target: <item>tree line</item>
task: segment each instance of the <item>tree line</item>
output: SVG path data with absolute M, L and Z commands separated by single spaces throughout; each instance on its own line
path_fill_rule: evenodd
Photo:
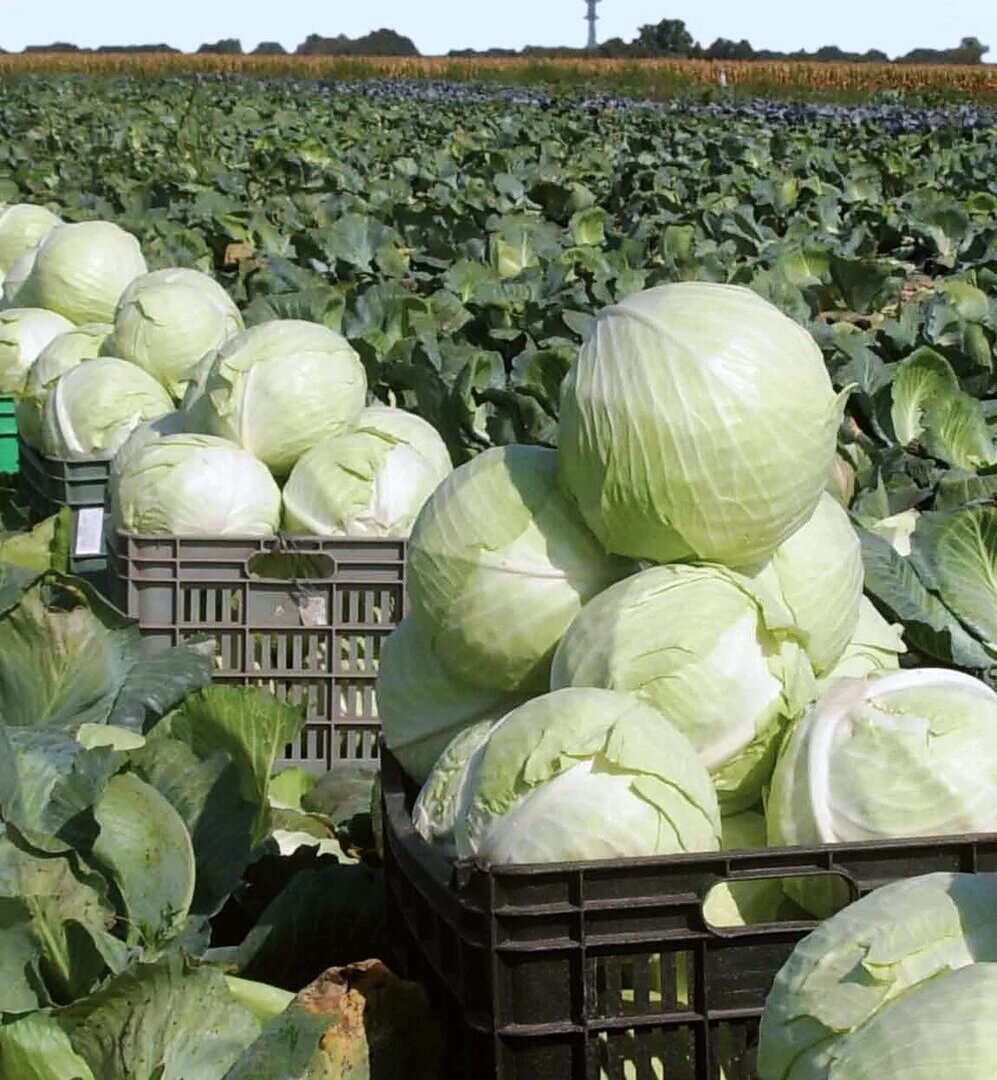
M 595 56 L 611 58 L 694 58 L 724 61 L 750 60 L 840 62 L 890 62 L 890 56 L 874 48 L 862 53 L 847 52 L 831 44 L 813 51 L 781 52 L 754 48 L 749 41 L 718 38 L 707 47 L 696 42 L 681 19 L 665 19 L 640 27 L 636 37 L 628 42 L 616 37 L 599 44 L 594 51 L 575 48 L 527 46 L 523 49 L 450 50 L 450 57 L 521 57 L 544 58 Z M 294 51 L 294 55 L 419 56 L 419 51 L 411 39 L 390 29 L 382 28 L 354 40 L 342 34 L 331 38 L 312 33 Z M 974 37 L 964 37 L 957 47 L 945 49 L 918 48 L 894 59 L 895 63 L 979 64 L 990 48 Z M 68 43 L 57 42 L 46 46 L 28 46 L 24 52 L 131 52 L 176 53 L 181 51 L 165 44 L 124 46 L 102 46 L 91 51 Z M 244 49 L 239 38 L 227 38 L 214 42 L 204 43 L 196 50 L 200 54 L 244 55 Z M 286 55 L 287 51 L 280 42 L 264 41 L 251 50 L 250 55 Z

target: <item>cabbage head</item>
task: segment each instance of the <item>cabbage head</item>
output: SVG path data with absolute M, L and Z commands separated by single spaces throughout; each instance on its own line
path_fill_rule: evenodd
M 725 815 L 749 808 L 757 801 L 773 767 L 778 743 L 787 721 L 799 715 L 814 696 L 813 674 L 787 611 L 744 577 L 723 567 L 677 564 L 647 569 L 611 587 L 591 601 L 574 620 L 557 649 L 551 672 L 551 687 L 591 686 L 631 693 L 654 707 L 689 739 L 712 774 Z
M 792 616 L 815 673 L 820 676 L 839 661 L 857 626 L 864 576 L 860 542 L 846 512 L 832 496 L 824 492 L 809 520 L 778 547 L 770 560 L 756 573 L 745 572 L 777 598 Z
M 766 807 L 771 844 L 818 844 L 997 831 L 997 693 L 970 675 L 950 670 L 924 668 L 883 674 L 863 680 L 843 680 L 833 683 L 785 738 L 774 773 Z
M 176 399 L 181 399 L 199 361 L 244 328 L 241 314 L 222 286 L 210 276 L 193 269 L 167 268 L 138 277 L 124 290 L 116 310 L 113 336 L 107 345 L 107 353 L 136 363 L 163 384 Z
M 353 428 L 366 401 L 366 374 L 357 354 L 342 335 L 319 324 L 295 320 L 275 320 L 251 328 L 229 339 L 194 376 L 195 393 L 185 398 L 186 405 L 212 433 L 237 443 L 265 463 L 278 478 L 286 477 L 302 454 L 324 439 Z
M 412 618 L 408 616 L 383 643 L 376 687 L 377 709 L 385 742 L 409 776 L 422 785 L 451 740 L 462 730 L 483 720 L 494 721 L 522 702 L 522 697 L 507 692 L 476 687 L 451 674 L 434 653 L 428 636 Z
M 117 529 L 142 535 L 171 535 L 191 537 L 270 537 L 278 531 L 280 515 L 280 490 L 268 469 L 248 452 L 230 442 L 213 436 L 183 433 L 158 436 L 147 430 L 147 438 L 127 447 L 115 465 L 115 477 L 111 489 L 113 522 Z
M 457 851 L 455 831 L 470 759 L 483 744 L 494 726 L 494 721 L 481 720 L 460 731 L 447 743 L 428 776 L 413 807 L 412 820 L 415 830 L 427 841 L 449 858 L 456 858 Z
M 18 395 L 23 391 L 28 374 L 41 351 L 55 338 L 66 331 L 72 329 L 72 324 L 60 315 L 37 308 L 11 308 L 0 312 L 0 395 Z
M 718 850 L 720 832 L 719 811 L 710 779 L 689 741 L 653 709 L 624 694 L 589 688 L 568 688 L 537 697 L 515 709 L 499 722 L 470 760 L 456 816 L 456 846 L 461 857 L 475 857 L 487 864 L 516 864 L 623 858 Z
M 602 311 L 563 384 L 559 437 L 563 478 L 589 526 L 609 551 L 662 563 L 693 557 L 734 566 L 759 565 L 811 517 L 832 468 L 844 396 L 835 397 L 821 352 L 807 331 L 746 287 L 685 281 L 646 290 Z
M 111 459 L 137 425 L 172 412 L 173 404 L 166 390 L 143 370 L 121 359 L 105 357 L 91 360 L 74 367 L 60 377 L 49 392 L 44 407 L 41 438 L 42 452 L 49 457 L 66 460 Z
M 2 308 L 37 306 L 32 303 L 30 289 L 25 287 L 35 263 L 38 250 L 37 246 L 27 250 L 15 260 L 9 271 L 4 274 L 2 284 L 3 294 Z
M 832 916 L 799 943 L 778 974 L 767 999 L 760 1027 L 758 1057 L 759 1080 L 890 1080 L 901 1077 L 937 1080 L 941 1077 L 980 1078 L 992 1075 L 997 1047 L 997 876 L 990 874 L 933 873 L 885 885 Z
M 417 518 L 408 549 L 408 580 L 412 613 L 429 637 L 432 649 L 451 673 L 476 686 L 510 692 L 540 691 L 547 687 L 551 657 L 562 635 L 586 602 L 631 569 L 628 563 L 606 556 L 558 485 L 556 451 L 533 446 L 514 445 L 490 449 L 454 471 L 434 492 Z
M 43 206 L 21 203 L 0 205 L 0 281 L 6 276 L 18 258 L 35 246 L 55 227 L 62 223 L 60 218 Z
M 400 409 L 377 405 L 362 410 L 354 430 L 331 436 L 304 454 L 295 465 L 284 488 L 285 532 L 328 537 L 342 536 L 403 539 L 409 537 L 414 521 L 426 500 L 453 469 L 447 446 L 434 428 L 423 419 Z
M 864 595 L 860 601 L 858 623 L 852 637 L 834 668 L 827 672 L 818 679 L 818 689 L 821 693 L 834 681 L 841 678 L 862 678 L 900 668 L 899 657 L 907 651 L 903 638 L 903 627 L 888 622 Z
M 112 328 L 109 324 L 89 324 L 84 326 L 74 327 L 52 339 L 41 351 L 28 373 L 23 391 L 18 403 L 18 431 L 25 442 L 36 449 L 41 449 L 41 432 L 45 401 L 51 388 L 62 374 L 86 360 L 99 356 L 102 346 Z
M 134 279 L 148 272 L 137 238 L 113 223 L 102 221 L 58 225 L 40 242 L 30 275 L 22 288 L 29 289 L 32 303 L 63 315 L 77 325 L 98 322 L 113 322 L 116 306 L 124 290 Z

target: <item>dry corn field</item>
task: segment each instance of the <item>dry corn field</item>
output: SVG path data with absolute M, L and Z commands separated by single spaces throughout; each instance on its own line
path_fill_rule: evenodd
M 997 97 L 997 65 L 920 65 L 752 61 L 500 58 L 284 56 L 117 53 L 40 53 L 0 55 L 0 77 L 27 74 L 70 74 L 148 76 L 237 74 L 258 77 L 288 76 L 302 78 L 393 78 L 500 82 L 520 84 L 592 85 L 640 92 L 651 98 L 667 97 L 684 88 L 716 87 L 724 75 L 728 87 L 755 92 L 861 95 L 888 92 L 953 94 L 976 98 Z

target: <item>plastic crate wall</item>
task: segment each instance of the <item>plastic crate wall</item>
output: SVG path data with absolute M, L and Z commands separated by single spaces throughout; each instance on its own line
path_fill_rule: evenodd
M 857 896 L 888 882 L 935 871 L 997 871 L 997 835 L 597 862 L 582 864 L 484 868 L 469 862 L 450 863 L 417 835 L 409 818 L 414 793 L 390 752 L 382 751 L 385 875 L 394 960 L 401 973 L 424 982 L 444 1018 L 448 1080 L 755 1080 L 757 1026 L 770 985 L 797 941 L 813 928 L 814 922 L 779 923 L 724 930 L 710 928 L 702 915 L 702 899 L 718 882 L 834 872 L 848 878 Z
M 405 608 L 405 541 L 286 538 L 278 540 L 145 537 L 117 532 L 109 544 L 112 599 L 139 624 L 146 650 L 152 653 L 201 637 L 215 641 L 215 681 L 267 689 L 304 712 L 307 722 L 296 744 L 286 749 L 283 761 L 322 773 L 341 760 L 376 760 L 380 730 L 374 691 L 382 643 L 402 619 Z M 308 577 L 288 577 L 286 569 L 306 566 Z
M 18 470 L 18 453 L 16 403 L 13 397 L 7 396 L 0 396 L 0 474 L 16 474 Z
M 110 473 L 110 462 L 104 460 L 72 461 L 49 458 L 40 454 L 22 440 L 18 439 L 20 465 L 19 486 L 34 521 L 41 521 L 58 513 L 66 506 L 72 511 L 69 564 L 69 572 L 85 579 L 103 593 L 108 591 L 108 558 L 103 541 L 106 497 Z

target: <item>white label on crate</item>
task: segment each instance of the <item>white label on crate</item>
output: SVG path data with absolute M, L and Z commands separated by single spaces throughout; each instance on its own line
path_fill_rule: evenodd
M 298 606 L 302 623 L 306 627 L 319 627 L 329 625 L 327 598 L 320 594 L 301 598 L 298 602 Z
M 76 514 L 76 526 L 74 548 L 75 557 L 97 556 L 103 553 L 103 535 L 104 511 L 102 507 L 89 507 L 78 510 Z

